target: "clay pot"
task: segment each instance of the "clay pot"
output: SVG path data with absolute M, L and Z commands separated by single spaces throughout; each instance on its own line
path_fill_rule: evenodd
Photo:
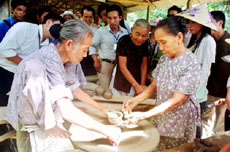
M 111 99 L 113 95 L 112 92 L 113 91 L 105 91 L 104 94 L 104 98 L 109 99 Z
M 85 90 L 85 91 L 88 95 L 92 97 L 93 96 L 95 95 L 95 91 L 91 90 Z
M 109 112 L 107 113 L 109 122 L 112 124 L 118 124 L 122 122 L 123 115 L 122 112 L 116 111 L 111 111 L 113 112 Z
M 112 92 L 112 90 L 110 89 L 106 89 L 105 92 Z
M 104 92 L 104 88 L 100 87 L 98 87 L 94 90 L 96 91 L 96 95 L 99 96 L 103 96 Z

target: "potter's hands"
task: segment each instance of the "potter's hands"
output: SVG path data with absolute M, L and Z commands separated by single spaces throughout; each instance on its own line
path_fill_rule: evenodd
M 116 110 L 108 108 L 104 108 L 100 111 L 107 117 L 108 116 L 108 112 L 112 112 Z
M 125 101 L 124 102 L 122 108 L 122 112 L 124 113 L 128 113 L 132 112 L 132 110 L 135 106 L 139 104 L 139 102 L 138 102 L 133 98 L 131 98 Z
M 137 94 L 139 94 L 144 91 L 147 87 L 148 86 L 138 84 L 134 86 L 133 86 Z
M 100 59 L 95 59 L 94 62 L 94 67 L 97 72 L 100 72 L 101 68 L 101 64 L 99 60 Z
M 147 113 L 145 112 L 131 112 L 133 113 L 125 114 L 124 116 L 126 120 L 125 119 L 125 123 L 130 124 L 135 124 L 142 120 L 149 118 L 147 117 Z
M 49 135 L 49 136 L 57 138 L 67 138 L 71 136 L 71 133 L 64 128 L 57 125 L 56 126 L 50 129 L 44 131 Z
M 119 139 L 121 134 L 121 129 L 117 127 L 113 126 L 107 126 L 105 130 L 105 136 L 110 140 L 116 143 L 119 143 Z

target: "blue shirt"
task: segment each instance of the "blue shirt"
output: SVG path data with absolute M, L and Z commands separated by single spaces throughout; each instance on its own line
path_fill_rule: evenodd
M 123 36 L 128 34 L 127 30 L 119 26 L 119 32 L 115 34 L 116 33 L 113 33 L 109 25 L 107 25 L 107 26 L 99 28 L 96 32 L 93 38 L 92 44 L 89 49 L 89 55 L 95 54 L 99 53 L 98 54 L 100 59 L 108 59 L 114 61 L 116 57 L 116 45 L 119 39 Z M 98 52 L 97 51 L 98 48 Z
M 3 20 L 1 21 L 0 22 L 0 42 L 1 42 L 7 32 L 10 28 Z M 16 23 L 13 18 L 12 16 L 9 17 L 4 20 L 7 20 L 11 25 L 11 27 Z

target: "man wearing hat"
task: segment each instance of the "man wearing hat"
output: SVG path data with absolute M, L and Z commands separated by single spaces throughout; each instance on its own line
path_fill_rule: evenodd
M 70 11 L 65 11 L 65 12 L 61 14 L 61 17 L 66 21 L 73 19 L 76 19 L 76 17 L 74 13 Z
M 208 97 L 207 104 L 213 103 L 221 98 L 225 98 L 227 93 L 226 83 L 230 74 L 230 63 L 223 61 L 221 58 L 225 56 L 230 54 L 230 45 L 228 45 L 224 40 L 230 38 L 230 34 L 224 31 L 225 20 L 225 16 L 223 12 L 219 11 L 214 11 L 210 13 L 214 19 L 213 20 L 218 30 L 219 31 L 212 30 L 211 33 L 214 38 L 216 42 L 216 59 L 215 63 L 212 64 L 210 77 L 209 78 L 207 87 L 209 92 Z M 208 128 L 204 130 L 213 130 L 214 134 L 218 133 L 219 132 L 224 132 L 224 116 L 226 109 L 226 105 L 224 104 L 211 109 L 208 114 L 208 116 L 212 116 L 215 115 L 217 119 L 213 119 L 210 117 L 206 119 L 205 127 Z M 212 125 L 210 125 L 206 122 L 212 122 Z

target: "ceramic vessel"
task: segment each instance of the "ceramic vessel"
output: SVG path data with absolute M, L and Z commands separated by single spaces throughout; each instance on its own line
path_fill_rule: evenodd
M 112 92 L 111 90 L 111 92 L 106 90 L 107 91 L 105 91 L 103 96 L 105 97 L 103 98 L 110 99 L 111 99 L 113 95 Z
M 96 91 L 96 95 L 99 96 L 103 96 L 104 92 L 104 88 L 100 87 L 98 87 L 94 90 Z
M 109 112 L 107 113 L 109 122 L 112 124 L 120 124 L 122 122 L 123 114 L 122 112 L 116 111 L 111 111 L 113 112 Z

